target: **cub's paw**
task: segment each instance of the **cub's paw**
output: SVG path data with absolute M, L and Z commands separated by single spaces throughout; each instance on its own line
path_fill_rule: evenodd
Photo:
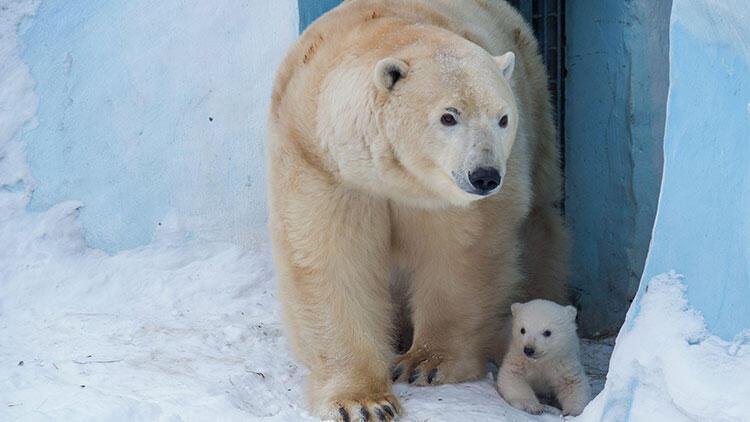
M 541 403 L 536 400 L 514 400 L 509 402 L 510 405 L 516 408 L 524 411 L 531 414 L 535 415 L 539 415 L 543 413 L 547 413 L 558 416 L 561 415 L 561 411 L 553 406 L 546 405 Z
M 566 416 L 578 416 L 582 413 L 584 409 L 586 404 L 577 404 L 575 405 L 564 405 L 563 408 L 563 415 Z
M 413 348 L 406 353 L 397 357 L 395 360 L 392 371 L 392 382 L 405 382 L 416 385 L 422 386 L 458 382 L 479 377 L 482 373 L 472 374 L 464 368 L 458 368 L 456 359 L 450 357 L 443 353 L 434 351 L 427 347 Z
M 393 394 L 386 394 L 380 397 L 376 397 L 360 399 L 343 399 L 334 401 L 329 407 L 330 410 L 324 419 L 340 422 L 384 422 L 396 420 L 402 412 L 399 402 Z

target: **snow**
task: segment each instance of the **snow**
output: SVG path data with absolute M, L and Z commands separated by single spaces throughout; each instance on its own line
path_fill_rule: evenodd
M 245 251 L 230 243 L 157 239 L 153 244 L 112 255 L 84 246 L 81 224 L 76 220 L 80 203 L 65 202 L 37 215 L 23 211 L 24 193 L 1 193 L 0 244 L 5 245 L 0 256 L 0 372 L 0 420 L 125 420 L 259 420 L 292 421 L 313 420 L 304 410 L 305 369 L 298 366 L 289 355 L 280 325 L 268 245 L 261 243 Z M 557 420 L 551 416 L 535 418 L 503 405 L 490 376 L 482 382 L 427 388 L 398 385 L 396 391 L 408 413 L 405 421 L 446 420 L 484 421 L 490 418 L 509 421 Z M 610 345 L 595 344 L 584 347 L 586 366 L 598 375 L 604 373 Z
M 702 315 L 689 307 L 683 278 L 673 272 L 654 276 L 640 302 L 639 316 L 630 327 L 625 327 L 620 334 L 610 364 L 610 370 L 604 392 L 591 403 L 580 419 L 586 421 L 617 420 L 629 420 L 694 421 L 708 420 L 717 421 L 744 421 L 750 414 L 750 346 L 750 330 L 743 331 L 731 341 L 725 341 L 707 331 Z M 633 396 L 632 404 L 624 399 Z

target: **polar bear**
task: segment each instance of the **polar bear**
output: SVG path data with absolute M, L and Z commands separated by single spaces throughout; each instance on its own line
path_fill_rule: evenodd
M 310 369 L 308 392 L 311 413 L 339 420 L 396 417 L 402 410 L 390 387 L 395 380 L 424 385 L 468 381 L 483 376 L 487 359 L 500 357 L 511 302 L 536 297 L 565 301 L 567 235 L 556 205 L 562 197 L 559 157 L 544 69 L 530 28 L 510 5 L 498 0 L 348 0 L 315 22 L 292 47 L 276 74 L 268 125 L 268 166 L 269 220 L 278 285 L 287 336 L 294 355 Z M 394 357 L 394 343 L 404 339 L 405 353 Z
M 569 306 L 563 306 L 547 300 L 536 299 L 523 304 L 515 303 L 511 306 L 512 320 L 511 343 L 498 374 L 498 390 L 502 397 L 512 406 L 533 414 L 548 413 L 561 414 L 557 408 L 540 403 L 536 395 L 553 395 L 560 404 L 564 415 L 579 415 L 590 400 L 591 396 L 590 384 L 579 358 L 579 342 L 575 325 L 576 308 Z

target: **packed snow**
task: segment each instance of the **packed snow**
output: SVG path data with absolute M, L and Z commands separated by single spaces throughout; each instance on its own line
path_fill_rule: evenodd
M 707 331 L 702 315 L 688 307 L 686 288 L 679 275 L 673 272 L 653 277 L 640 301 L 638 315 L 631 326 L 625 326 L 618 337 L 610 365 L 606 388 L 589 406 L 580 418 L 589 421 L 616 421 L 629 419 L 635 421 L 750 421 L 750 329 L 740 333 L 731 341 L 725 341 Z M 633 396 L 633 403 L 621 398 Z
M 245 251 L 232 244 L 196 240 L 176 242 L 168 235 L 148 246 L 111 255 L 84 246 L 82 228 L 76 220 L 80 203 L 64 202 L 43 213 L 28 213 L 23 209 L 29 198 L 25 192 L 0 193 L 0 305 L 0 420 L 125 420 L 270 420 L 287 421 L 312 420 L 304 409 L 304 370 L 289 356 L 280 323 L 268 246 L 262 241 Z M 408 413 L 404 421 L 449 420 L 484 421 L 490 419 L 511 421 L 556 420 L 551 416 L 534 418 L 503 404 L 489 374 L 486 380 L 468 384 L 423 388 L 400 385 L 395 389 Z M 611 345 L 586 342 L 584 349 L 584 363 L 600 387 Z

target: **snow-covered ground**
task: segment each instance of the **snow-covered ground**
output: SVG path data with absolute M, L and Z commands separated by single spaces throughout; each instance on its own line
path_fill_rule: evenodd
M 111 255 L 84 247 L 81 227 L 76 221 L 78 203 L 63 203 L 42 214 L 24 212 L 25 193 L 0 193 L 0 280 L 0 420 L 249 420 L 262 419 L 289 421 L 304 420 L 304 370 L 289 357 L 280 327 L 270 259 L 265 242 L 244 252 L 230 244 L 197 241 L 173 243 L 168 237 L 142 248 Z M 534 419 L 503 405 L 489 377 L 485 381 L 462 385 L 425 388 L 398 386 L 397 392 L 409 414 L 405 420 L 498 420 L 521 421 Z M 596 378 L 600 390 L 611 346 L 604 344 L 585 345 L 586 366 Z

